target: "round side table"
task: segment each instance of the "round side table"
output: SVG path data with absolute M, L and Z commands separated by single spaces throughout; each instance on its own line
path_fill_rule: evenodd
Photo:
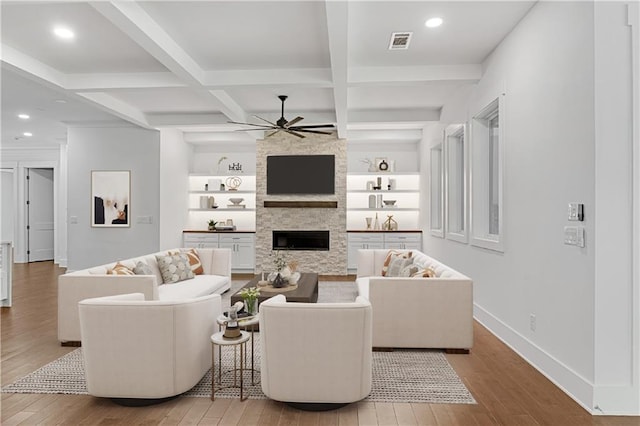
M 249 331 L 251 336 L 251 385 L 254 386 L 260 382 L 256 382 L 256 373 L 260 372 L 255 368 L 254 357 L 254 347 L 255 331 L 259 323 L 259 312 L 253 316 L 238 319 L 238 325 L 241 329 Z M 217 317 L 217 322 L 219 331 L 224 331 L 224 327 L 229 318 L 222 314 Z M 245 353 L 246 356 L 246 350 Z
M 216 333 L 211 336 L 212 348 L 212 367 L 211 400 L 214 400 L 215 391 L 228 387 L 240 387 L 240 401 L 247 399 L 244 395 L 244 384 L 243 382 L 244 362 L 246 351 L 246 343 L 250 337 L 249 332 L 241 331 L 241 336 L 233 339 L 225 338 L 223 332 Z M 222 387 L 222 349 L 226 346 L 233 346 L 234 351 L 233 360 L 234 364 L 233 369 L 228 372 L 233 372 L 233 385 Z M 220 383 L 220 387 L 216 390 L 215 383 L 215 346 L 219 345 L 218 379 Z M 239 370 L 237 364 L 238 358 L 238 347 L 240 354 L 240 367 Z M 239 386 L 237 385 L 238 371 L 239 373 Z

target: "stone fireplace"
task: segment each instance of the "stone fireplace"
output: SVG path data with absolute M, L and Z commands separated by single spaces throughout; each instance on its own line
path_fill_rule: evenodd
M 346 174 L 347 170 L 346 139 L 337 139 L 335 135 L 320 135 L 306 134 L 304 139 L 282 132 L 256 142 L 256 271 L 267 272 L 274 270 L 272 253 L 274 249 L 285 250 L 287 261 L 297 261 L 299 272 L 315 272 L 325 275 L 347 275 L 346 199 Z M 266 195 L 266 182 L 267 158 L 271 155 L 335 155 L 335 194 L 325 195 Z

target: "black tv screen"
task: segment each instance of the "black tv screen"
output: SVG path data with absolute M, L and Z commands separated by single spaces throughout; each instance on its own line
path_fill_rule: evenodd
M 335 194 L 335 155 L 280 155 L 267 157 L 267 194 Z

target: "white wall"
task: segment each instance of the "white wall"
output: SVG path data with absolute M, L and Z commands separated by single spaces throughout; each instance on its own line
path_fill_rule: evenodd
M 417 155 L 419 141 L 385 141 L 385 142 L 369 140 L 350 140 L 347 144 L 347 169 L 349 173 L 358 172 L 365 172 L 369 169 L 367 165 L 360 160 L 367 159 L 374 161 L 377 158 L 387 158 L 388 161 L 395 161 L 395 172 L 414 172 L 420 170 L 420 164 Z
M 484 74 L 468 104 L 467 118 L 477 112 L 502 91 L 506 93 L 503 115 L 505 160 L 504 181 L 504 254 L 426 235 L 425 251 L 474 279 L 474 316 L 587 408 L 591 408 L 594 377 L 595 195 L 594 169 L 595 165 L 594 102 L 593 3 L 539 2 L 484 63 Z M 565 219 L 568 202 L 585 203 L 586 248 L 563 245 L 563 227 L 572 224 Z M 442 140 L 437 136 L 426 136 L 425 145 L 430 146 Z M 535 314 L 538 323 L 535 332 L 529 328 L 530 314 Z M 428 150 L 423 146 L 423 159 L 428 160 Z
M 163 129 L 160 133 L 160 208 L 159 227 L 160 231 L 159 244 L 160 249 L 169 249 L 182 246 L 182 232 L 187 226 L 187 208 L 189 200 L 188 189 L 188 181 L 189 165 L 192 154 L 192 146 L 184 142 L 182 131 L 171 129 Z
M 159 250 L 160 180 L 159 168 L 160 162 L 160 139 L 159 132 L 135 128 L 68 128 L 68 137 L 67 163 L 68 171 L 68 270 L 77 270 L 135 256 L 151 253 Z M 131 170 L 130 228 L 92 228 L 90 223 L 91 209 L 91 170 Z M 151 216 L 152 224 L 137 223 L 139 216 Z

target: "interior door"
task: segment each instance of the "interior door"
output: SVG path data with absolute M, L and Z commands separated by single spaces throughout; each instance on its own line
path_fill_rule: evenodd
M 53 180 L 53 169 L 49 168 L 29 168 L 27 171 L 27 231 L 28 237 L 27 256 L 28 262 L 50 260 L 54 260 L 54 202 L 53 195 L 54 191 Z

